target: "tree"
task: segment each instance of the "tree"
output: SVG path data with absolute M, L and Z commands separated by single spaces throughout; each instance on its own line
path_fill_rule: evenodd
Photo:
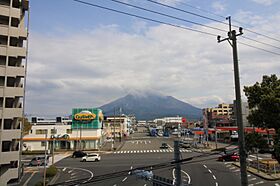
M 260 134 L 256 133 L 249 133 L 245 135 L 245 142 L 246 150 L 249 151 L 253 151 L 255 147 L 256 148 L 261 149 L 266 149 L 268 147 L 267 140 L 263 138 Z
M 20 118 L 21 123 L 22 121 L 23 131 L 23 136 L 27 135 L 28 134 L 29 134 L 30 129 L 31 131 L 32 126 L 30 122 L 29 122 L 27 118 L 24 118 L 24 121 L 23 118 Z
M 264 75 L 261 83 L 257 82 L 252 86 L 244 86 L 244 92 L 248 99 L 249 108 L 252 110 L 248 117 L 248 120 L 252 125 L 263 128 L 274 128 L 276 133 L 274 140 L 274 151 L 276 159 L 280 162 L 280 140 L 279 142 L 280 136 L 280 81 L 275 74 L 270 76 Z

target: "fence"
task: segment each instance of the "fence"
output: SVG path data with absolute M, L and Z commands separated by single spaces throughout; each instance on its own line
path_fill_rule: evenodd
M 259 164 L 256 160 L 250 161 L 248 162 L 248 166 L 251 167 L 252 167 L 259 170 L 260 171 L 270 174 L 275 174 L 280 173 L 280 164 L 275 160 L 267 159 L 269 160 L 259 160 Z

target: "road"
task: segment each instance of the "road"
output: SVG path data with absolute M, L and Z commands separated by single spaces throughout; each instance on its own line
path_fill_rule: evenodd
M 131 170 L 140 167 L 147 166 L 149 170 L 153 170 L 153 174 L 173 180 L 174 178 L 174 166 L 169 164 L 173 159 L 174 155 L 172 145 L 173 147 L 173 138 L 148 138 L 144 136 L 141 138 L 133 139 L 125 141 L 124 146 L 116 152 L 109 154 L 101 154 L 101 162 L 81 162 L 79 158 L 75 159 L 69 157 L 57 163 L 56 165 L 61 168 L 60 176 L 56 183 L 66 183 L 75 180 L 80 180 L 76 183 L 85 183 L 84 185 L 109 185 L 113 186 L 126 185 L 147 186 L 152 185 L 151 181 L 142 179 L 136 176 L 131 174 Z M 191 161 L 187 161 L 182 164 L 182 180 L 186 183 L 191 183 L 192 185 L 235 186 L 240 185 L 240 172 L 238 167 L 232 165 L 232 162 L 218 162 L 217 160 L 218 154 L 211 154 L 203 152 L 195 152 L 192 150 L 181 149 L 181 155 L 183 159 L 191 157 L 195 157 Z M 270 182 L 248 173 L 248 181 L 250 186 L 257 185 L 263 186 L 270 185 L 277 185 L 277 182 Z M 162 142 L 166 142 L 170 147 L 169 149 L 161 149 L 159 148 Z M 157 164 L 164 164 L 166 167 L 158 169 Z

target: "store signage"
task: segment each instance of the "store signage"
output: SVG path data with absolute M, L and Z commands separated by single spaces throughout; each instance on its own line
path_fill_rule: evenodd
M 74 115 L 74 119 L 78 121 L 91 121 L 95 119 L 96 117 L 96 115 L 95 114 L 90 112 L 91 111 L 81 111 L 81 112 Z

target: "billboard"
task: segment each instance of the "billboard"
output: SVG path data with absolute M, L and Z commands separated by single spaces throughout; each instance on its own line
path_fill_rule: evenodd
M 103 116 L 102 111 L 101 109 L 91 108 L 73 108 L 72 111 L 72 124 L 71 128 L 74 129 L 81 129 L 79 128 L 88 129 L 100 129 L 102 126 Z

